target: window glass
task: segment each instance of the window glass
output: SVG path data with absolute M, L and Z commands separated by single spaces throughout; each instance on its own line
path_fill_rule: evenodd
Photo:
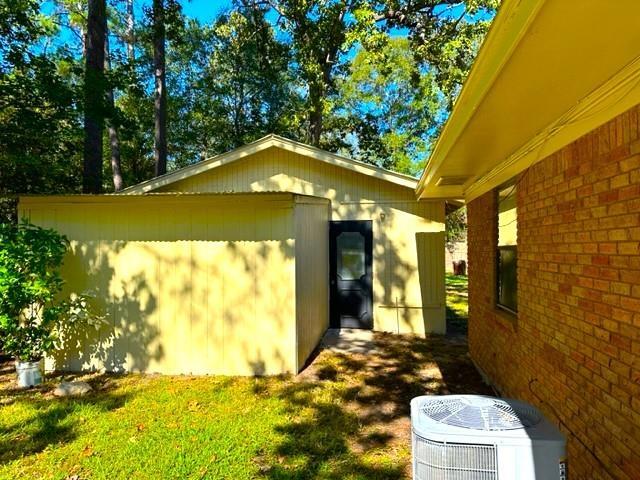
M 517 226 L 516 185 L 512 184 L 498 191 L 498 213 L 497 217 L 498 227 L 497 268 L 497 303 L 502 306 L 512 311 L 517 312 Z
M 337 271 L 342 280 L 356 280 L 361 278 L 365 273 L 365 240 L 363 235 L 358 232 L 344 232 L 337 236 L 337 248 L 338 252 L 337 259 Z
M 499 256 L 498 261 L 499 282 L 498 289 L 498 303 L 503 306 L 509 308 L 510 310 L 517 311 L 517 246 L 503 246 L 498 249 Z

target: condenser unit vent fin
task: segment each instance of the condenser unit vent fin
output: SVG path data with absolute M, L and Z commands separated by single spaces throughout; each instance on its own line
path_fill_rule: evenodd
M 438 480 L 445 479 L 468 480 L 498 480 L 497 450 L 495 446 L 489 445 L 460 444 L 436 442 L 415 435 L 414 440 L 414 452 L 417 458 L 415 478 L 419 480 Z
M 453 396 L 439 399 L 425 403 L 422 410 L 425 415 L 438 422 L 453 426 L 484 431 L 498 431 L 528 428 L 537 424 L 540 420 L 540 416 L 536 410 L 519 404 L 513 406 L 501 399 L 495 398 L 475 398 L 471 399 Z

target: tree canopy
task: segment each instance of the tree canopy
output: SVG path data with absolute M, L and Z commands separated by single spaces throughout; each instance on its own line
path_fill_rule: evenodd
M 166 38 L 167 146 L 169 171 L 274 133 L 312 144 L 396 171 L 415 174 L 423 167 L 437 133 L 447 117 L 481 41 L 498 6 L 499 0 L 235 0 L 208 22 L 186 16 L 180 0 L 164 0 L 162 20 Z M 86 83 L 88 2 L 73 0 L 6 0 L 0 4 L 0 197 L 15 193 L 46 193 L 81 192 L 83 182 L 83 127 L 86 115 L 101 114 L 109 128 L 102 132 L 102 190 L 113 191 L 116 180 L 112 167 L 116 147 L 119 173 L 125 187 L 154 176 L 154 31 L 154 19 L 150 0 L 108 0 L 106 13 L 107 33 L 105 68 L 100 87 Z

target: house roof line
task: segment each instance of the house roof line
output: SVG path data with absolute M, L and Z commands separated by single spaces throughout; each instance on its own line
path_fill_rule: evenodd
M 413 189 L 418 185 L 418 180 L 413 177 L 392 171 L 325 151 L 315 147 L 291 140 L 274 134 L 270 134 L 258 140 L 225 153 L 214 156 L 197 163 L 129 187 L 121 191 L 116 195 L 127 195 L 148 193 L 165 186 L 248 157 L 272 147 L 278 148 L 319 160 L 329 164 L 374 177 Z
M 437 170 L 447 157 L 449 152 L 473 117 L 477 109 L 506 65 L 546 0 L 504 0 L 483 42 L 457 99 L 451 114 L 438 138 L 420 178 L 416 190 L 418 199 Z

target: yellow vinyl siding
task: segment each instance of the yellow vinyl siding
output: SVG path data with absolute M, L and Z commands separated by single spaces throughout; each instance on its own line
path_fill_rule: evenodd
M 388 182 L 377 178 L 323 162 L 279 148 L 269 148 L 246 158 L 176 182 L 160 188 L 157 192 L 289 192 L 326 198 L 338 203 L 358 201 L 415 201 L 415 194 L 413 189 Z
M 329 201 L 322 199 L 299 198 L 296 203 L 295 213 L 296 243 L 296 302 L 298 371 L 304 366 L 306 360 L 318 344 L 329 325 L 329 293 L 328 288 L 329 276 L 328 272 L 329 260 L 329 234 L 328 230 L 330 214 Z
M 446 292 L 445 285 L 442 279 L 444 274 L 445 264 L 445 251 L 442 247 L 445 243 L 445 232 L 422 232 L 416 233 L 416 246 L 418 253 L 418 269 L 423 308 L 425 312 L 424 319 L 433 323 L 425 325 L 425 330 L 441 334 L 446 333 Z M 416 312 L 412 309 L 412 314 Z
M 445 333 L 444 254 L 444 237 L 443 233 L 444 207 L 441 202 L 410 202 L 364 203 L 343 204 L 334 210 L 333 220 L 373 220 L 373 290 L 374 330 L 423 335 L 428 332 Z M 436 233 L 426 248 L 419 248 L 416 238 L 423 233 L 427 234 Z M 423 304 L 424 297 L 430 299 L 429 304 Z M 428 269 L 421 269 L 419 265 L 428 265 Z
M 208 196 L 100 198 L 94 204 L 84 200 L 40 200 L 25 198 L 21 199 L 20 210 L 36 224 L 54 228 L 69 237 L 73 249 L 64 262 L 63 273 L 70 291 L 93 290 L 100 310 L 108 314 L 108 325 L 97 332 L 76 332 L 68 337 L 65 350 L 49 361 L 49 366 L 67 370 L 85 369 L 177 373 L 245 375 L 295 372 L 297 361 L 295 346 L 295 251 L 292 195 Z
M 429 249 L 417 248 L 416 234 L 424 232 L 444 232 L 444 201 L 416 201 L 414 190 L 373 176 L 360 173 L 279 148 L 272 147 L 245 158 L 181 180 L 158 189 L 164 192 L 290 192 L 326 198 L 331 201 L 331 220 L 373 220 L 373 274 L 374 330 L 422 334 L 427 332 L 445 333 L 444 256 L 432 257 L 431 249 L 444 252 L 444 236 L 433 236 L 429 242 Z M 423 298 L 431 298 L 429 305 L 423 307 Z M 421 271 L 418 265 L 429 265 L 427 271 Z
M 108 324 L 98 331 L 73 331 L 65 335 L 65 347 L 47 366 L 70 370 L 97 370 L 240 375 L 292 373 L 301 369 L 328 326 L 328 221 L 371 220 L 373 225 L 373 286 L 374 330 L 421 334 L 444 331 L 444 202 L 416 201 L 410 179 L 353 164 L 333 158 L 329 161 L 301 154 L 279 147 L 271 147 L 234 161 L 188 176 L 148 194 L 81 196 L 22 197 L 20 211 L 35 223 L 56 229 L 70 238 L 73 250 L 65 262 L 63 273 L 70 291 L 92 290 L 100 310 L 108 314 Z

